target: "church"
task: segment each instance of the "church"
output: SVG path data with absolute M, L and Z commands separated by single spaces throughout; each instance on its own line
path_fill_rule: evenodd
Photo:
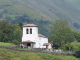
M 22 48 L 31 48 L 29 49 L 36 48 L 44 48 L 48 49 L 52 48 L 51 43 L 48 43 L 48 38 L 45 36 L 41 34 L 38 34 L 38 26 L 34 24 L 27 24 L 22 26 L 23 28 L 22 42 L 19 43 L 24 47 Z

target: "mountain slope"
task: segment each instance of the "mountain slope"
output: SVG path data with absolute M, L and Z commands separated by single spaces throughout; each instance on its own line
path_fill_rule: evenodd
M 19 19 L 15 17 L 20 16 L 24 16 L 22 15 L 26 14 L 28 19 L 25 19 L 24 24 L 25 22 L 28 23 L 34 23 L 38 25 L 40 25 L 42 28 L 42 26 L 43 25 L 45 28 L 45 30 L 49 32 L 49 29 L 51 25 L 54 20 L 59 20 L 59 19 L 68 21 L 69 22 L 69 26 L 74 30 L 76 30 L 80 32 L 79 30 L 80 28 L 80 6 L 79 8 L 80 4 L 80 0 L 0 0 L 0 20 L 2 19 L 6 19 L 13 22 L 14 21 L 20 22 L 18 21 Z M 45 23 L 42 24 L 42 23 L 41 24 L 41 25 L 40 24 L 40 22 L 44 22 L 45 22 Z M 40 28 L 40 32 L 42 29 L 44 30 L 44 28 L 43 27 L 41 30 Z M 27 21 L 29 18 L 29 22 Z M 44 33 L 44 35 L 48 35 L 46 34 Z M 21 20 L 20 20 L 20 21 L 24 22 Z M 48 22 L 46 23 L 46 20 Z

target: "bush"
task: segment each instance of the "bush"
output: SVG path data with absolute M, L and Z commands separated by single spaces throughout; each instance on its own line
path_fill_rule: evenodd
M 21 47 L 22 48 L 23 48 L 22 44 Z
M 76 57 L 80 58 L 80 49 L 75 52 Z
M 18 45 L 19 45 L 19 42 L 17 40 L 13 40 L 13 44 Z

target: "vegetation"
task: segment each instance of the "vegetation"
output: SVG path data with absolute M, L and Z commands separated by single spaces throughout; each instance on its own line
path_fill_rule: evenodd
M 80 29 L 80 23 L 79 25 L 80 21 L 80 17 L 79 19 L 80 14 L 80 10 L 79 5 L 80 5 L 79 3 L 80 1 L 71 0 L 63 1 L 65 0 L 55 1 L 57 0 L 53 1 L 55 0 L 46 1 L 40 0 L 41 1 L 36 0 L 32 1 L 34 0 L 27 0 L 29 1 L 25 0 L 21 0 L 23 1 L 17 0 L 18 1 L 12 0 L 7 0 L 5 1 L 1 0 L 0 3 L 0 20 L 5 19 L 11 22 L 11 23 L 15 23 L 19 24 L 17 23 L 21 21 L 24 23 L 34 23 L 40 26 L 41 27 L 43 28 L 39 28 L 40 32 L 44 35 L 48 36 L 50 35 L 50 31 L 49 30 L 52 23 L 48 23 L 44 21 L 54 22 L 52 21 L 59 19 L 65 20 L 64 19 L 70 23 L 70 27 L 74 30 L 76 30 L 80 32 L 79 27 Z M 42 23 L 40 23 L 40 20 L 42 20 Z M 47 31 L 47 33 L 43 32 L 46 31 Z
M 75 52 L 76 53 L 76 57 L 79 58 L 80 58 L 80 49 Z
M 51 29 L 52 34 L 49 38 L 49 41 L 53 41 L 54 46 L 53 44 L 53 46 L 57 48 L 63 49 L 65 51 L 66 50 L 70 50 L 76 52 L 76 55 L 76 57 L 79 57 L 79 53 L 78 54 L 77 51 L 78 53 L 80 49 L 80 33 L 78 32 L 72 31 L 68 26 L 68 22 L 67 22 L 64 20 L 56 20 L 53 24 L 53 25 Z M 21 41 L 22 33 L 21 26 L 24 24 L 21 22 L 17 25 L 18 24 L 13 24 L 11 25 L 8 21 L 4 20 L 3 19 L 0 23 L 0 42 L 10 42 L 16 44 L 14 45 L 19 45 L 20 40 Z M 6 46 L 4 45 L 9 46 L 9 44 L 5 44 L 2 46 Z M 41 23 L 43 22 L 42 20 Z M 12 44 L 11 46 L 13 46 Z
M 52 34 L 49 38 L 49 41 L 53 41 L 54 46 L 53 44 L 53 46 L 58 49 L 59 47 L 59 49 L 63 49 L 65 51 L 71 51 L 76 52 L 76 56 L 80 58 L 79 53 L 78 53 L 80 50 L 80 33 L 75 31 L 73 31 L 69 28 L 71 27 L 68 27 L 68 22 L 67 22 L 64 20 L 55 20 L 57 21 L 53 22 L 53 25 L 51 29 Z
M 10 47 L 11 46 L 17 46 L 15 44 L 11 43 L 0 42 L 0 46 Z
M 17 48 L 20 50 L 31 50 L 33 49 L 21 48 Z
M 68 43 L 75 41 L 74 40 L 74 36 L 71 29 L 68 27 L 68 22 L 67 22 L 64 20 L 56 20 L 53 24 L 52 29 L 51 27 L 52 36 L 51 34 L 51 39 L 49 40 L 53 40 L 54 44 L 54 46 L 57 45 L 55 46 L 61 47 Z
M 23 1 L 17 0 L 18 1 L 14 0 L 1 0 L 0 3 L 0 42 L 9 42 L 13 43 L 17 45 L 19 45 L 19 41 L 21 41 L 22 32 L 22 28 L 21 26 L 26 23 L 26 24 L 29 23 L 33 23 L 39 26 L 39 33 L 40 33 L 46 36 L 50 36 L 49 35 L 51 36 L 49 37 L 49 41 L 53 41 L 54 45 L 53 46 L 57 48 L 63 49 L 64 51 L 67 50 L 71 50 L 75 52 L 77 57 L 80 57 L 79 55 L 80 49 L 80 30 L 79 30 L 80 28 L 80 17 L 79 19 L 80 13 L 80 9 L 79 7 L 80 3 L 79 3 L 80 1 L 72 0 L 58 0 L 60 1 L 54 0 L 47 1 L 41 0 L 21 0 Z M 53 25 L 51 29 L 52 35 L 50 35 L 50 30 L 49 30 L 52 23 L 53 21 Z M 44 59 L 49 59 L 42 56 L 38 55 Z M 79 31 L 79 32 L 74 31 L 72 31 L 71 28 L 74 30 L 75 30 Z M 61 20 L 56 20 L 58 19 L 63 19 Z M 68 27 L 68 23 L 69 21 L 69 24 L 70 23 Z M 7 20 L 2 20 L 5 19 Z M 66 20 L 65 22 L 64 19 Z M 8 45 L 7 43 L 6 46 Z M 67 23 L 66 21 L 67 21 L 68 21 Z
M 8 21 L 4 20 L 3 20 L 1 21 L 0 22 L 0 42 L 13 42 L 13 40 L 17 40 L 18 42 L 21 41 L 22 33 L 22 31 L 20 27 L 16 24 L 11 25 Z
M 23 52 L 13 51 L 6 49 L 4 49 L 0 48 L 0 60 L 78 60 L 78 59 L 72 56 L 64 56 L 56 54 L 50 53 L 39 53 L 27 52 Z
M 80 41 L 80 33 L 76 31 L 73 31 L 74 37 L 79 43 Z
M 13 40 L 13 44 L 18 45 L 19 45 L 19 41 L 15 40 Z
M 51 22 L 49 22 L 48 20 L 45 20 L 45 21 L 42 19 L 41 20 L 37 20 L 37 19 L 30 19 L 30 17 L 25 14 L 25 16 L 23 15 L 23 16 L 16 16 L 15 19 L 11 21 L 12 24 L 18 24 L 18 22 L 20 27 L 23 25 L 23 23 L 25 23 L 26 22 L 26 24 L 29 24 L 30 23 L 30 24 L 32 23 L 35 24 L 39 26 L 40 33 L 43 34 L 43 35 L 48 36 L 50 35 L 50 32 L 48 28 L 50 23 L 51 24 Z M 47 24 L 47 27 L 46 24 Z M 10 21 L 8 20 L 8 21 Z M 22 23 L 22 22 L 24 22 Z M 44 32 L 44 31 L 46 31 Z M 45 33 L 46 32 L 46 33 Z

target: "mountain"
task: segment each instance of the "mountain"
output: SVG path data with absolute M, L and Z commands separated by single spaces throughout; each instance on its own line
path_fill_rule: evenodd
M 40 32 L 41 33 L 47 36 L 51 33 L 50 32 L 49 30 L 52 24 L 52 22 L 56 21 L 54 20 L 58 20 L 62 19 L 60 20 L 65 20 L 69 22 L 69 25 L 72 29 L 80 32 L 79 29 L 80 31 L 80 6 L 79 8 L 80 4 L 80 0 L 0 0 L 0 20 L 5 19 L 6 19 L 13 23 L 17 23 L 21 21 L 25 23 L 23 24 L 28 23 L 34 23 L 40 26 L 39 28 Z

